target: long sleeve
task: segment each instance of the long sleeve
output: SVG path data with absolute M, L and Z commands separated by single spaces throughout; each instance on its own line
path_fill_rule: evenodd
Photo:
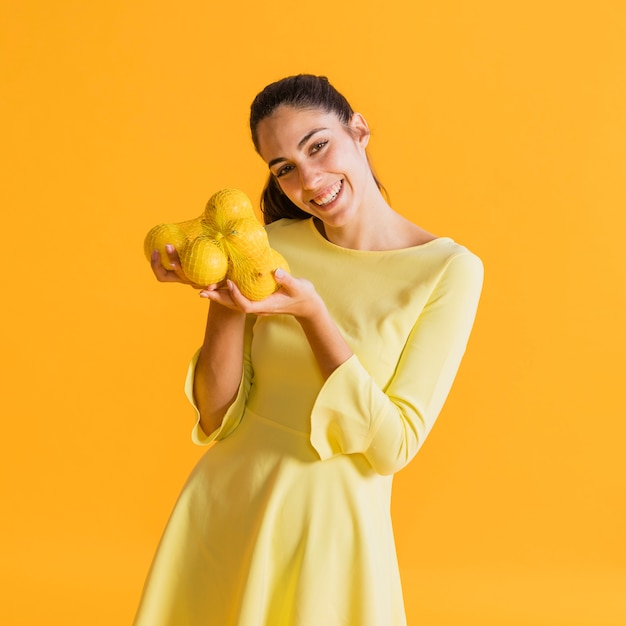
M 361 364 L 357 353 L 333 372 L 318 394 L 311 416 L 311 442 L 322 460 L 341 454 L 362 453 L 378 473 L 386 475 L 400 470 L 414 457 L 431 429 L 448 395 L 464 353 L 474 320 L 483 281 L 483 265 L 479 258 L 468 252 L 454 256 L 448 261 L 410 333 L 393 376 L 385 388 L 381 388 Z
M 196 422 L 192 430 L 192 441 L 198 445 L 208 445 L 215 441 L 225 438 L 235 430 L 242 419 L 253 376 L 253 370 L 250 357 L 250 348 L 253 324 L 256 318 L 252 316 L 248 316 L 245 327 L 244 355 L 242 375 L 237 394 L 233 403 L 228 409 L 219 427 L 207 436 L 200 426 L 200 414 L 193 393 L 196 366 L 200 352 L 200 348 L 194 355 L 189 365 L 185 382 L 185 393 L 196 413 Z

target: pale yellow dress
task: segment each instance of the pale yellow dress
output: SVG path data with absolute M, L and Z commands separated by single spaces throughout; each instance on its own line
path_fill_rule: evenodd
M 300 325 L 291 316 L 272 316 L 248 319 L 244 371 L 238 395 L 218 430 L 207 438 L 196 424 L 192 437 L 198 445 L 212 444 L 190 475 L 166 527 L 145 586 L 134 626 L 403 626 L 406 621 L 390 515 L 392 476 L 414 457 L 436 419 L 451 386 L 471 330 L 482 284 L 483 268 L 479 258 L 447 237 L 411 248 L 392 251 L 356 251 L 338 247 L 324 239 L 310 220 L 282 220 L 268 226 L 271 245 L 285 256 L 294 275 L 311 279 L 355 354 L 324 382 Z M 186 389 L 190 400 L 195 359 L 191 363 Z

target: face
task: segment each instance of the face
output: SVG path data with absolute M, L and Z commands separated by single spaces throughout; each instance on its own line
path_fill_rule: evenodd
M 276 178 L 282 190 L 293 203 L 306 212 L 320 219 L 327 225 L 337 227 L 345 226 L 357 217 L 373 181 L 365 150 L 369 137 L 369 130 L 365 121 L 358 113 L 354 114 L 349 126 L 344 125 L 335 114 L 313 109 L 297 109 L 282 105 L 270 116 L 259 122 L 257 129 L 259 152 Z

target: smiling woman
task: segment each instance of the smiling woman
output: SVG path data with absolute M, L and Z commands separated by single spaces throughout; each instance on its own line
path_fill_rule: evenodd
M 367 159 L 368 124 L 323 77 L 295 76 L 269 86 L 253 101 L 250 124 L 255 147 L 271 171 L 262 201 L 270 244 L 284 256 L 293 272 L 275 271 L 279 290 L 256 303 L 244 297 L 234 282 L 206 286 L 199 294 L 211 301 L 203 345 L 191 361 L 186 390 L 199 418 L 191 436 L 198 445 L 212 445 L 192 473 L 174 509 L 153 563 L 135 622 L 136 626 L 381 626 L 406 624 L 390 514 L 392 475 L 410 462 L 428 435 L 452 385 L 470 333 L 482 285 L 482 263 L 474 254 L 448 237 L 436 237 L 404 218 L 387 203 Z M 157 280 L 186 282 L 175 250 L 171 252 L 172 271 L 153 263 Z
M 362 116 L 355 112 L 348 124 L 342 124 L 334 113 L 298 109 L 282 105 L 266 118 L 259 122 L 257 129 L 257 139 L 260 155 L 267 162 L 283 193 L 297 208 L 308 214 L 322 219 L 326 228 L 350 227 L 356 218 L 362 219 L 361 208 L 378 215 L 379 207 L 363 202 L 363 197 L 370 197 L 378 204 L 385 204 L 383 197 L 377 192 L 365 154 L 365 148 L 369 138 L 369 130 Z M 302 135 L 302 128 L 308 130 Z
M 279 81 L 269 86 L 257 95 L 251 107 L 250 126 L 253 141 L 258 153 L 260 153 L 259 123 L 274 115 L 283 106 L 299 111 L 323 112 L 332 114 L 335 127 L 338 122 L 346 132 L 350 132 L 353 124 L 360 120 L 369 138 L 369 129 L 361 115 L 355 113 L 346 98 L 333 87 L 326 78 L 307 75 L 299 75 L 283 81 Z M 267 223 L 283 217 L 293 217 L 297 218 L 308 217 L 307 211 L 300 208 L 293 203 L 283 194 L 277 180 L 278 174 L 270 175 L 262 196 L 261 206 Z M 297 142 L 300 150 L 313 134 L 326 129 L 313 127 Z M 368 159 L 369 169 L 377 188 L 385 194 L 385 189 L 373 170 Z M 279 156 L 268 161 L 270 169 L 276 164 L 287 159 Z M 324 147 L 325 142 L 319 139 L 311 148 L 317 150 Z

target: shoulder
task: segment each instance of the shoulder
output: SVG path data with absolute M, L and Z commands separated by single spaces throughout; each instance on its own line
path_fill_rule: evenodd
M 449 266 L 483 267 L 480 257 L 463 245 L 458 243 L 451 238 L 446 236 L 434 238 L 425 243 L 405 250 L 409 256 L 423 264 L 428 264 L 435 268 L 442 270 Z
M 482 261 L 478 255 L 463 245 L 456 242 L 452 239 L 444 236 L 441 240 L 442 245 L 440 246 L 442 259 L 448 264 L 454 263 L 455 265 L 478 266 L 482 267 Z
M 440 237 L 408 250 L 404 261 L 408 263 L 407 270 L 409 274 L 415 281 L 416 286 L 430 284 L 432 289 L 468 289 L 474 291 L 480 291 L 482 287 L 484 272 L 483 262 L 479 256 L 449 237 Z
M 446 252 L 440 261 L 440 269 L 438 273 L 437 291 L 454 292 L 458 294 L 465 294 L 473 299 L 478 297 L 482 290 L 484 278 L 484 266 L 480 257 L 465 247 L 449 239 Z

